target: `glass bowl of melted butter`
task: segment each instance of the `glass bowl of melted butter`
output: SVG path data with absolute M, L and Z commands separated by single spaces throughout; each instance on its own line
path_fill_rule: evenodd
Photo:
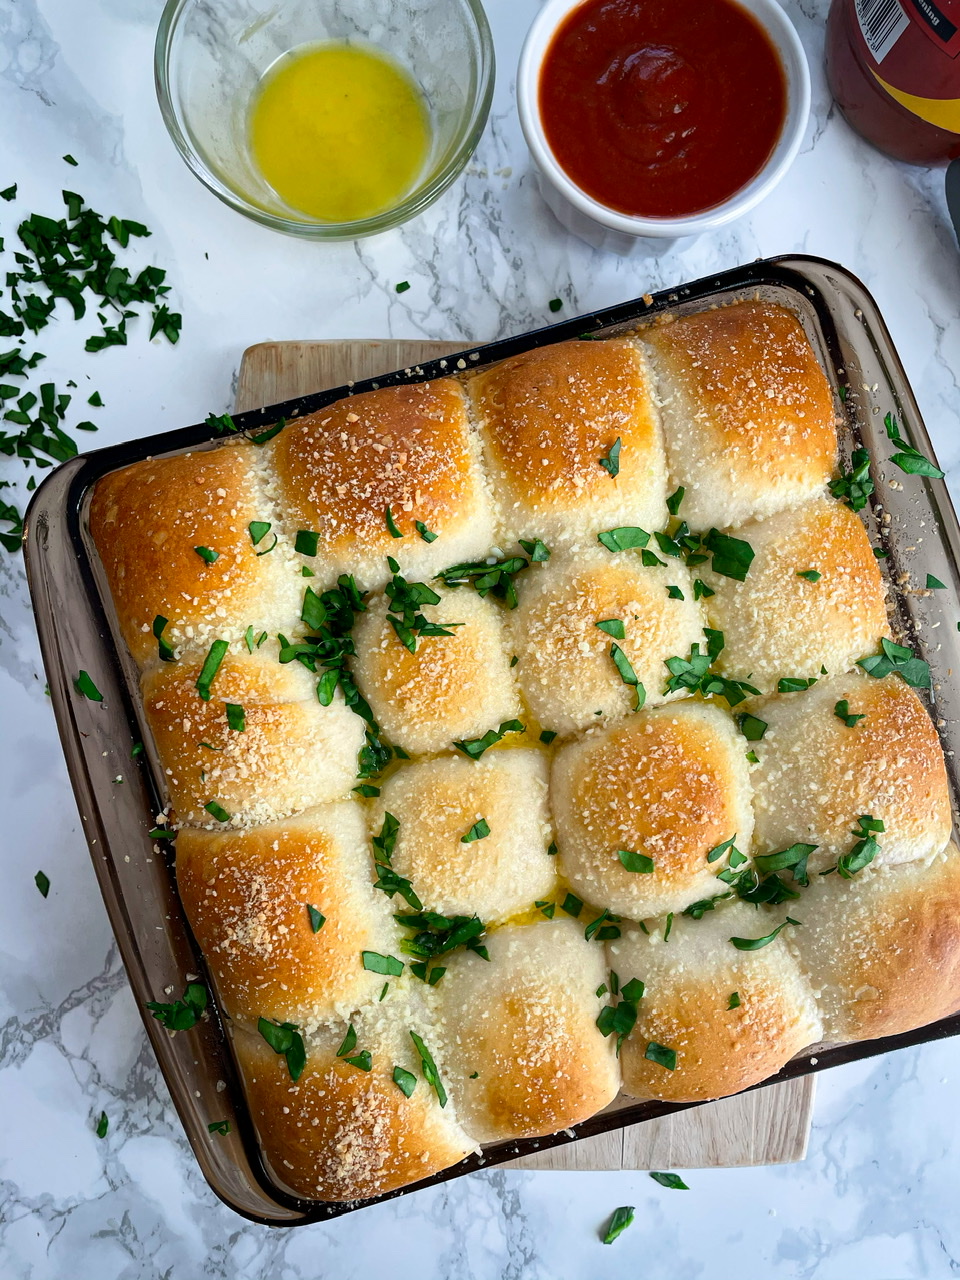
M 158 29 L 155 64 L 158 99 L 167 128 L 187 165 L 213 193 L 234 209 L 273 229 L 318 240 L 350 240 L 387 230 L 417 215 L 445 191 L 468 163 L 486 123 L 494 85 L 494 53 L 489 28 L 479 0 L 168 0 Z

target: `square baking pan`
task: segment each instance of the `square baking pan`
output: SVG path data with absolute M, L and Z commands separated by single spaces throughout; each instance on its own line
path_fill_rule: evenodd
M 160 769 L 141 719 L 136 671 L 119 638 L 110 597 L 86 523 L 91 488 L 103 475 L 148 457 L 221 446 L 208 425 L 197 425 L 78 456 L 57 469 L 37 490 L 27 514 L 25 559 L 51 698 L 90 853 L 127 974 L 165 1080 L 204 1175 L 217 1195 L 239 1214 L 264 1225 L 285 1226 L 325 1220 L 364 1206 L 550 1147 L 685 1108 L 675 1104 L 621 1098 L 578 1127 L 545 1138 L 495 1143 L 434 1177 L 373 1199 L 343 1203 L 307 1201 L 286 1191 L 262 1157 L 218 1009 L 189 1032 L 169 1033 L 148 1012 L 145 1002 L 181 992 L 190 975 L 206 976 L 205 965 L 180 906 L 171 865 L 148 835 L 166 801 Z M 321 409 L 342 397 L 384 386 L 423 381 L 481 367 L 532 348 L 581 336 L 606 337 L 630 332 L 666 312 L 680 314 L 751 297 L 781 303 L 798 315 L 833 387 L 844 463 L 856 447 L 868 449 L 875 490 L 862 514 L 873 544 L 888 553 L 880 562 L 895 605 L 895 628 L 930 664 L 933 685 L 927 699 L 944 748 L 956 832 L 960 688 L 952 679 L 960 664 L 956 603 L 960 590 L 960 529 L 943 480 L 903 475 L 888 460 L 895 447 L 886 436 L 883 416 L 893 412 L 911 443 L 931 457 L 931 443 L 886 327 L 864 285 L 842 267 L 813 256 L 772 258 L 589 315 L 378 378 L 237 415 L 237 427 L 248 432 Z M 757 1087 L 960 1032 L 960 1014 L 908 1033 L 854 1044 L 812 1047 Z M 81 669 L 88 671 L 105 700 L 93 703 L 75 693 L 74 680 Z M 937 593 L 912 590 L 911 579 L 930 572 L 949 588 Z M 231 1122 L 226 1136 L 208 1132 L 208 1124 Z

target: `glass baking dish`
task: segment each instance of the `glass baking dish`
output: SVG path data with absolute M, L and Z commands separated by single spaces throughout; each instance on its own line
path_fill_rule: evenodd
M 148 835 L 164 802 L 160 771 L 140 719 L 136 672 L 117 637 L 110 599 L 85 522 L 89 495 L 99 477 L 142 458 L 219 445 L 207 425 L 197 425 L 78 456 L 57 469 L 39 488 L 27 513 L 25 559 L 53 707 L 96 874 L 129 979 L 157 1059 L 201 1168 L 214 1191 L 239 1214 L 264 1225 L 287 1226 L 329 1219 L 375 1201 L 319 1204 L 286 1192 L 262 1158 L 231 1055 L 230 1042 L 216 1009 L 190 1033 L 169 1033 L 148 1013 L 145 1002 L 181 992 L 190 975 L 205 975 L 205 966 L 180 907 L 171 868 Z M 279 419 L 313 412 L 350 393 L 479 368 L 521 351 L 579 336 L 611 336 L 631 331 L 664 311 L 682 313 L 753 296 L 784 304 L 798 315 L 834 386 L 844 461 L 857 446 L 869 450 L 875 492 L 863 514 L 873 543 L 888 551 L 880 565 L 890 584 L 898 632 L 928 660 L 932 673 L 931 708 L 944 747 L 954 815 L 959 801 L 956 751 L 958 743 L 960 640 L 955 622 L 960 580 L 960 530 L 944 481 L 904 475 L 886 461 L 894 450 L 883 427 L 884 414 L 893 412 L 913 444 L 931 458 L 932 447 L 896 351 L 874 302 L 861 283 L 844 268 L 811 256 L 773 258 L 543 329 L 371 380 L 235 416 L 239 428 L 257 431 Z M 683 1107 L 621 1098 L 591 1120 L 546 1138 L 496 1143 L 435 1177 L 377 1198 L 385 1199 L 566 1142 L 635 1124 Z M 960 1014 L 902 1035 L 842 1046 L 816 1046 L 793 1059 L 778 1075 L 756 1087 L 960 1032 Z M 105 700 L 96 704 L 77 695 L 72 682 L 81 668 L 89 672 Z M 911 575 L 928 573 L 947 583 L 947 592 L 912 591 Z M 209 1134 L 208 1124 L 230 1120 L 229 1135 Z

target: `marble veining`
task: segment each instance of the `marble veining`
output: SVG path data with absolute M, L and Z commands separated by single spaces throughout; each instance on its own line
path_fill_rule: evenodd
M 0 899 L 0 1275 L 6 1280 L 149 1280 L 182 1277 L 360 1280 L 398 1270 L 428 1280 L 543 1280 L 596 1274 L 696 1280 L 852 1280 L 943 1280 L 960 1272 L 960 1133 L 953 1082 L 960 1079 L 960 1041 L 943 1042 L 823 1074 L 809 1158 L 794 1167 L 690 1172 L 690 1192 L 664 1191 L 643 1174 L 484 1172 L 323 1225 L 285 1232 L 249 1225 L 218 1202 L 200 1175 L 159 1076 L 123 974 L 90 866 L 47 698 L 20 559 L 0 557 L 0 842 L 4 891 Z M 866 280 L 887 319 L 955 494 L 960 480 L 960 435 L 956 427 L 960 357 L 960 254 L 946 214 L 941 175 L 885 160 L 852 134 L 831 104 L 821 69 L 825 0 L 787 0 L 813 72 L 813 116 L 798 162 L 778 190 L 748 218 L 718 233 L 649 260 L 606 257 L 562 232 L 540 200 L 514 111 L 514 67 L 537 0 L 487 0 L 500 71 L 491 120 L 468 171 L 436 205 L 407 227 L 361 244 L 311 245 L 284 238 L 237 217 L 201 188 L 180 161 L 163 128 L 152 89 L 152 43 L 161 0 L 0 0 L 0 187 L 19 182 L 22 201 L 0 207 L 0 234 L 10 237 L 18 210 L 57 212 L 62 186 L 80 191 L 96 209 L 147 222 L 154 234 L 136 253 L 168 268 L 185 327 L 177 349 L 134 331 L 128 348 L 84 357 L 79 325 L 55 324 L 41 334 L 45 376 L 101 391 L 106 407 L 95 412 L 101 445 L 182 425 L 230 407 L 240 352 L 259 339 L 387 336 L 487 341 L 770 254 L 808 251 L 842 262 Z M 613 1247 L 601 1246 L 596 1232 L 613 1207 L 635 1204 L 637 1222 Z M 45 902 L 32 879 L 42 866 L 53 886 Z M 93 1131 L 102 1109 L 111 1123 L 103 1141 Z M 556 318 L 547 306 L 557 296 L 565 305 Z

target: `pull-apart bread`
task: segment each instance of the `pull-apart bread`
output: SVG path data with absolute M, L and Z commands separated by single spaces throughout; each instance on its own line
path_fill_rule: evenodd
M 454 377 L 351 395 L 274 433 L 135 464 L 98 483 L 89 518 L 123 640 L 140 672 L 143 714 L 161 767 L 181 898 L 230 1031 L 252 1118 L 273 1177 L 304 1198 L 353 1201 L 417 1182 L 460 1161 L 478 1145 L 563 1131 L 625 1095 L 682 1102 L 725 1096 L 760 1082 L 814 1043 L 886 1036 L 938 1019 L 960 1006 L 960 870 L 942 750 L 926 704 L 927 665 L 892 635 L 883 578 L 864 524 L 845 500 L 833 392 L 798 318 L 785 308 L 754 300 L 663 321 L 627 337 L 551 345 Z

